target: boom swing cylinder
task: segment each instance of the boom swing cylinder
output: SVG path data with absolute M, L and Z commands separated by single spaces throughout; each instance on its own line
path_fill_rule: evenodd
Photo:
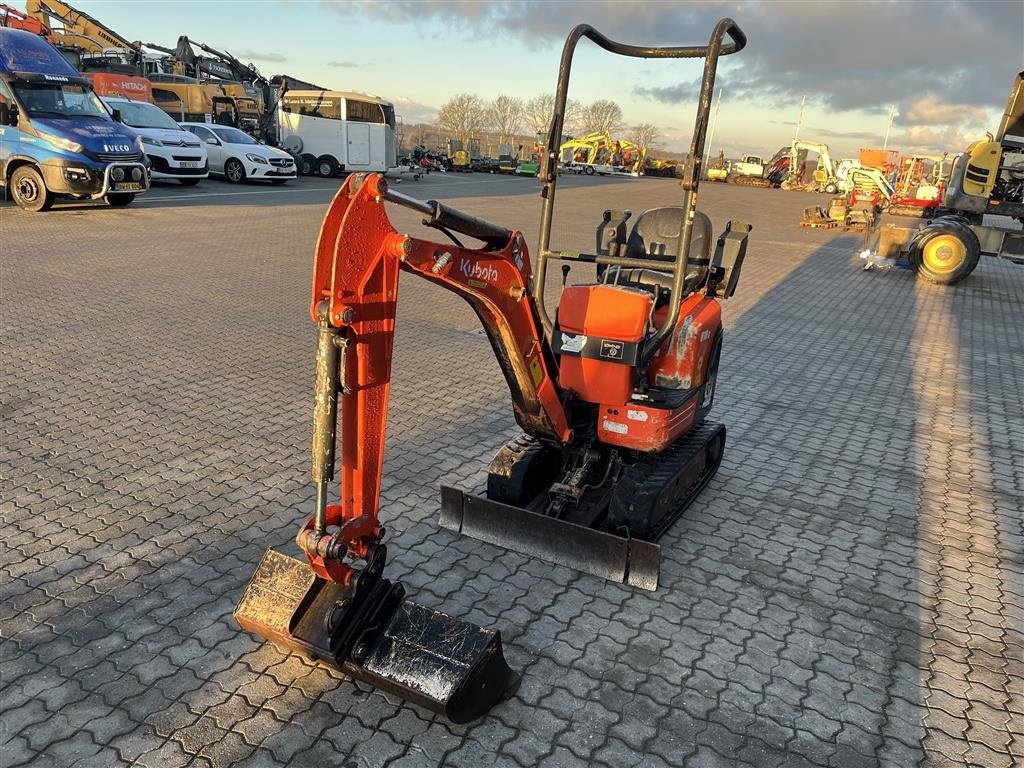
M 382 175 L 351 174 L 330 205 L 316 246 L 310 314 L 318 329 L 311 474 L 316 491 L 315 507 L 295 538 L 305 562 L 268 549 L 234 612 L 239 625 L 282 646 L 398 694 L 460 723 L 474 719 L 515 691 L 519 680 L 503 658 L 500 635 L 405 600 L 404 587 L 385 578 L 385 534 L 378 513 L 400 271 L 413 273 L 464 298 L 479 316 L 507 383 L 522 437 L 500 450 L 492 465 L 487 500 L 442 488 L 442 524 L 557 562 L 575 551 L 575 567 L 647 588 L 656 587 L 659 550 L 653 542 L 715 473 L 724 445 L 724 427 L 703 423 L 713 399 L 722 336 L 718 298 L 733 294 L 744 256 L 749 226 L 732 221 L 711 256 L 710 221 L 695 209 L 697 183 L 717 56 L 741 50 L 746 38 L 730 19 L 722 20 L 707 47 L 643 48 L 615 43 L 584 24 L 572 31 L 563 54 L 550 141 L 556 142 L 562 126 L 570 61 L 577 41 L 585 36 L 614 53 L 652 58 L 705 57 L 701 102 L 681 208 L 660 208 L 640 215 L 627 237 L 628 212 L 606 211 L 599 225 L 595 254 L 549 250 L 549 236 L 555 193 L 553 154 L 543 172 L 545 202 L 536 275 L 522 233 L 482 220 L 435 201 L 420 201 L 391 190 Z M 596 262 L 604 272 L 599 284 L 565 286 L 555 322 L 543 305 L 546 263 L 552 258 Z M 423 224 L 447 234 L 450 244 L 398 234 L 386 215 L 388 201 L 423 214 Z M 478 247 L 463 246 L 455 233 L 481 241 Z

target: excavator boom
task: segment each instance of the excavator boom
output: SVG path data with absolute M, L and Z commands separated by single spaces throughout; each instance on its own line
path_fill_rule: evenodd
M 141 44 L 128 40 L 94 18 L 59 0 L 26 0 L 26 8 L 27 14 L 50 28 L 60 44 L 82 49 L 94 53 L 101 53 L 107 48 L 115 48 L 141 54 Z M 50 20 L 55 20 L 61 23 L 61 28 L 53 29 Z

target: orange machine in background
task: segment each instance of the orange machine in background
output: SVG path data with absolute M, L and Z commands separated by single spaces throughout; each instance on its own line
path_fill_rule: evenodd
M 104 72 L 87 73 L 83 75 L 92 82 L 96 94 L 102 97 L 115 96 L 140 101 L 153 102 L 153 94 L 152 85 L 148 79 L 143 77 Z

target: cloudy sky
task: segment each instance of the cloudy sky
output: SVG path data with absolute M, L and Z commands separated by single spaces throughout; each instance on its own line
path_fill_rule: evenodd
M 851 156 L 861 146 L 881 145 L 892 104 L 897 109 L 888 144 L 902 150 L 958 150 L 995 127 L 1015 73 L 1024 69 L 1024 0 L 814 1 L 646 2 L 569 0 L 485 2 L 466 0 L 375 1 L 255 0 L 72 0 L 72 4 L 129 38 L 171 46 L 181 33 L 257 65 L 266 74 L 289 74 L 334 88 L 374 93 L 392 100 L 407 124 L 430 118 L 451 95 L 469 91 L 488 99 L 502 93 L 525 99 L 554 89 L 562 40 L 573 25 L 584 21 L 622 42 L 673 45 L 703 43 L 720 17 L 733 17 L 750 38 L 746 50 L 720 62 L 718 85 L 724 94 L 713 144 L 730 155 L 746 152 L 772 153 L 792 138 L 802 98 L 807 97 L 800 137 L 828 143 L 836 156 Z M 691 134 L 700 65 L 691 61 L 658 61 L 613 57 L 584 40 L 574 64 L 569 96 L 587 102 L 603 97 L 619 102 L 629 123 L 651 122 L 659 127 L 663 147 L 684 150 Z

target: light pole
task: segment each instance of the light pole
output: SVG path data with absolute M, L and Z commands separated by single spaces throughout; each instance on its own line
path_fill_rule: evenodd
M 706 151 L 704 161 L 704 175 L 707 179 L 708 162 L 712 148 L 712 144 L 722 99 L 723 89 L 720 88 L 716 107 L 713 119 L 706 142 Z
M 883 145 L 883 149 L 887 149 L 888 142 L 891 128 L 893 124 L 896 111 L 896 106 L 895 104 L 890 107 Z

